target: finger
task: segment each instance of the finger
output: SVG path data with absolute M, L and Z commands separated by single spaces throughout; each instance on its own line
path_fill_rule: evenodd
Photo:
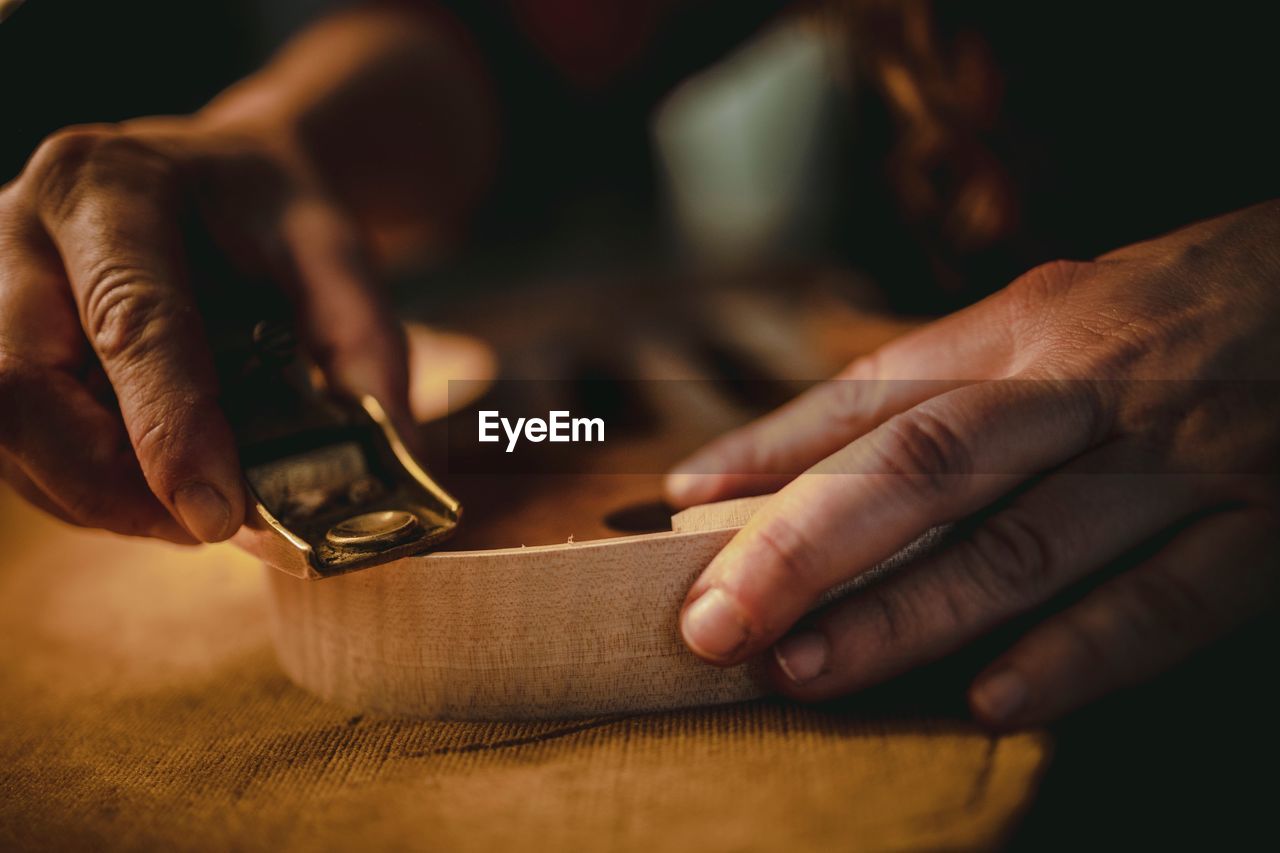
M 1051 720 L 1106 694 L 1148 680 L 1189 656 L 1194 651 L 1255 618 L 1280 601 L 1280 526 L 1273 512 L 1249 508 L 1212 516 L 1181 532 L 1151 560 L 1099 587 L 1077 604 L 1040 625 L 977 678 L 970 692 L 970 704 L 977 718 L 996 728 L 1018 727 Z
M 1133 448 L 1116 444 L 1088 453 L 1013 498 L 962 539 L 904 571 L 836 603 L 805 622 L 775 646 L 773 668 L 779 688 L 796 698 L 815 699 L 852 692 L 949 654 L 1015 616 L 1033 608 L 1206 505 L 1204 480 L 1197 476 L 1102 472 L 1123 470 L 1132 463 Z
M 677 508 L 776 491 L 807 469 L 892 416 L 923 401 L 967 383 L 957 380 L 876 380 L 872 378 L 856 378 L 852 374 L 870 372 L 872 362 L 856 362 L 847 378 L 840 376 L 816 386 L 774 412 L 718 438 L 679 465 L 667 476 L 663 487 L 669 502 Z
M 31 505 L 64 523 L 78 527 L 106 530 L 123 535 L 155 538 L 181 545 L 194 545 L 199 543 L 178 524 L 147 490 L 146 495 L 159 513 L 152 523 L 114 524 L 107 518 L 94 518 L 78 519 L 46 493 L 14 462 L 4 454 L 0 453 L 0 478 Z M 138 471 L 137 480 L 145 489 L 145 482 Z
M 167 162 L 137 143 L 121 138 L 69 136 L 59 143 L 61 150 L 40 158 L 53 164 L 40 170 L 38 202 L 42 220 L 62 258 L 75 295 L 85 333 L 112 384 L 134 451 L 152 492 L 194 536 L 208 543 L 231 537 L 244 519 L 245 505 L 237 455 L 231 431 L 217 404 L 216 380 L 203 331 L 187 285 L 178 226 L 177 179 Z
M 194 542 L 147 488 L 125 433 L 111 392 L 97 364 L 85 365 L 83 336 L 59 259 L 39 225 L 20 208 L 7 207 L 3 212 L 9 231 L 0 248 L 9 260 L 0 275 L 0 409 L 6 413 L 0 425 L 0 448 L 0 476 L 30 503 L 68 524 L 107 529 L 123 534 L 153 536 L 188 545 Z
M 192 544 L 196 541 L 173 519 L 148 488 L 117 415 L 102 408 L 72 377 L 52 371 L 22 376 L 9 372 L 1 397 L 12 403 L 0 434 L 0 446 L 5 447 L 3 477 L 34 505 L 65 521 L 80 526 L 105 529 L 126 535 L 155 537 L 181 544 Z
M 1076 456 L 1096 442 L 1103 418 L 1100 397 L 1084 384 L 1013 380 L 967 386 L 930 400 L 890 420 L 793 481 L 766 504 L 712 562 L 691 588 L 680 623 L 687 646 L 705 659 L 723 664 L 737 662 L 767 647 L 807 611 L 826 590 L 880 562 L 928 528 L 971 514 L 1032 475 Z
M 890 418 L 930 398 L 975 381 L 1004 377 L 1013 358 L 1008 326 L 992 316 L 1002 303 L 990 298 L 898 338 L 769 415 L 721 437 L 675 467 L 664 484 L 669 502 L 679 507 L 774 491 L 808 468 Z
M 308 347 L 331 382 L 356 400 L 367 393 L 377 399 L 395 422 L 402 435 L 410 437 L 413 426 L 408 403 L 407 349 L 404 332 L 376 285 L 357 229 L 339 210 L 321 197 L 307 196 L 292 202 L 282 216 L 281 231 L 298 302 L 299 313 Z
M 68 524 L 77 524 L 67 512 L 40 489 L 6 453 L 0 451 L 0 478 L 29 503 L 48 514 Z

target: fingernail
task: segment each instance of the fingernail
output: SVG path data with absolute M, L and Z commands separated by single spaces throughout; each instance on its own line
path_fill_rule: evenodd
M 710 493 L 711 484 L 709 475 L 682 472 L 677 470 L 667 475 L 664 486 L 668 496 L 678 503 L 689 505 L 702 502 L 704 496 Z
M 183 486 L 174 494 L 174 502 L 183 523 L 192 535 L 204 542 L 218 542 L 230 536 L 234 531 L 230 529 L 230 508 L 228 502 L 208 484 L 196 482 Z
M 720 661 L 726 660 L 746 642 L 748 635 L 746 619 L 739 606 L 723 591 L 717 588 L 712 588 L 697 599 L 685 611 L 680 625 L 685 643 L 701 657 Z
M 1013 670 L 1005 669 L 982 680 L 975 689 L 973 701 L 981 716 L 995 722 L 1007 722 L 1020 713 L 1027 704 L 1029 693 L 1025 680 Z
M 829 654 L 829 645 L 824 635 L 813 631 L 803 631 L 784 638 L 774 648 L 774 655 L 778 665 L 791 681 L 798 685 L 802 685 L 816 678 L 824 672 Z

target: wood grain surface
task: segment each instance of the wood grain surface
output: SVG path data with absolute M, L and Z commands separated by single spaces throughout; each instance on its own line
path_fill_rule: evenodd
M 712 705 L 760 697 L 769 691 L 760 660 L 722 669 L 699 660 L 682 645 L 677 624 L 678 611 L 691 583 L 765 498 L 749 498 L 684 510 L 677 531 L 544 546 L 430 554 L 318 581 L 306 581 L 268 568 L 276 649 L 282 666 L 294 681 L 327 699 L 353 709 L 441 719 L 552 719 Z M 904 566 L 938 541 L 931 533 L 867 574 L 868 578 Z

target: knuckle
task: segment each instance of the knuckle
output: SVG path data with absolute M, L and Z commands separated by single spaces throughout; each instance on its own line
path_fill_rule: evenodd
M 1058 574 L 1062 561 L 1059 547 L 1041 522 L 1014 506 L 993 516 L 980 527 L 960 546 L 961 564 L 970 580 L 989 601 L 1038 601 L 1050 591 L 1053 578 Z
M 1139 636 L 1157 635 L 1191 639 L 1210 636 L 1220 619 L 1204 595 L 1193 585 L 1172 572 L 1148 572 L 1136 570 L 1126 574 L 1121 581 L 1121 594 L 1118 598 L 1125 619 L 1131 629 Z
M 1052 336 L 1058 325 L 1054 321 L 1056 304 L 1084 279 L 1089 264 L 1064 260 L 1055 260 L 1035 267 L 1015 279 L 999 296 L 1014 337 L 1027 347 L 1044 342 L 1046 338 Z
M 795 588 L 805 591 L 815 590 L 822 575 L 820 553 L 796 525 L 783 516 L 773 517 L 756 532 L 756 542 L 764 551 L 783 582 Z
M 1058 403 L 1058 410 L 1063 418 L 1069 419 L 1078 425 L 1082 433 L 1087 436 L 1088 446 L 1094 446 L 1102 442 L 1111 432 L 1114 425 L 1114 413 L 1116 409 L 1116 390 L 1111 382 L 1088 379 L 1076 379 L 1064 382 L 1056 381 L 1051 383 L 1054 398 Z
M 1012 282 L 1009 288 L 1010 293 L 1022 302 L 1041 307 L 1046 300 L 1054 300 L 1064 295 L 1080 282 L 1084 273 L 1091 265 L 1083 262 L 1060 259 L 1040 264 L 1020 276 Z
M 869 423 L 874 423 L 885 407 L 889 380 L 880 379 L 879 357 L 874 353 L 852 363 L 834 378 L 831 388 L 827 408 L 835 429 L 844 435 L 857 434 L 864 430 Z
M 102 140 L 113 136 L 119 132 L 114 126 L 106 124 L 98 125 L 79 125 L 67 127 L 54 132 L 42 141 L 31 158 L 30 167 L 37 173 L 41 173 L 42 169 L 76 165 L 85 162 Z
M 926 496 L 936 496 L 954 491 L 962 481 L 973 473 L 973 457 L 966 440 L 943 418 L 926 407 L 922 406 L 894 417 L 884 424 L 884 441 L 881 445 L 878 461 L 885 472 L 902 477 L 904 485 Z
M 55 132 L 38 147 L 27 168 L 38 203 L 59 220 L 72 217 L 89 193 L 95 189 L 119 185 L 136 186 L 155 196 L 164 196 L 175 183 L 177 167 L 171 160 L 146 143 L 114 126 L 103 124 L 71 127 Z
M 29 162 L 26 173 L 34 183 L 34 191 L 40 201 L 50 205 L 58 216 L 68 204 L 72 204 L 83 173 L 103 141 L 118 132 L 106 125 L 85 125 L 62 129 L 47 137 L 39 146 Z
M 920 633 L 920 620 L 910 597 L 891 587 L 870 590 L 866 598 L 870 612 L 869 625 L 874 644 L 881 649 L 891 648 L 908 643 Z
M 835 376 L 835 380 L 852 380 L 856 381 L 876 379 L 880 374 L 880 351 L 878 350 L 858 358 L 851 362 Z
M 91 270 L 89 275 L 84 305 L 84 326 L 91 344 L 104 363 L 142 360 L 152 348 L 163 326 L 171 320 L 165 310 L 165 299 L 160 286 L 150 281 L 146 272 L 136 265 L 113 259 Z
M 1104 379 L 1074 376 L 1065 379 L 1049 365 L 1043 364 L 1018 374 L 1009 381 L 1025 389 L 1053 411 L 1056 418 L 1073 425 L 1075 432 L 1084 438 L 1086 446 L 1093 447 L 1112 436 L 1123 397 L 1114 383 Z

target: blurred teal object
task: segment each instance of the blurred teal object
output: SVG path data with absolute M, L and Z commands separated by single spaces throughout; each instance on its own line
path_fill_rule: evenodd
M 657 109 L 651 124 L 659 161 L 663 168 L 670 210 L 680 238 L 696 260 L 718 266 L 744 267 L 802 252 L 813 239 L 830 206 L 833 183 L 828 177 L 836 166 L 832 138 L 837 116 L 847 115 L 848 96 L 838 78 L 843 66 L 843 47 L 832 34 L 807 18 L 789 19 L 768 30 L 714 66 L 682 83 Z

